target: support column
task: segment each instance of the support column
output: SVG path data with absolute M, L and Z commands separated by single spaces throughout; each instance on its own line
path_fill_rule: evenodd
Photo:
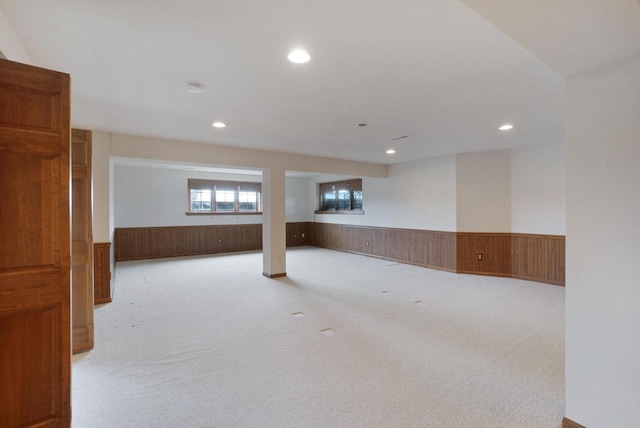
M 286 207 L 285 170 L 277 168 L 263 170 L 262 188 L 263 232 L 263 275 L 272 278 L 286 276 Z

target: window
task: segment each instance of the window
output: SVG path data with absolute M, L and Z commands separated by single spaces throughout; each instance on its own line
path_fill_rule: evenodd
M 249 214 L 257 214 L 261 213 L 261 183 L 257 182 L 235 182 L 216 180 L 188 179 L 188 207 L 187 214 L 236 214 L 240 213 Z
M 259 194 L 255 192 L 239 191 L 238 195 L 239 201 L 239 211 L 244 212 L 248 212 L 257 211 L 258 198 Z
M 363 214 L 363 202 L 362 179 L 354 179 L 335 182 L 323 183 L 319 184 L 319 210 L 315 213 L 361 214 Z
M 236 193 L 235 191 L 223 190 L 215 190 L 215 211 L 236 211 L 235 197 Z
M 212 200 L 211 196 L 212 194 L 211 190 L 207 189 L 192 189 L 190 192 L 190 211 L 211 211 L 211 204 Z

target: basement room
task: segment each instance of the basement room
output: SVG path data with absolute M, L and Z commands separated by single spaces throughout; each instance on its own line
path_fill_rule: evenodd
M 0 427 L 514 427 L 567 428 L 632 427 L 640 420 L 640 265 L 631 259 L 640 247 L 640 1 L 610 0 L 540 2 L 459 0 L 340 2 L 272 2 L 0 0 L 0 295 Z

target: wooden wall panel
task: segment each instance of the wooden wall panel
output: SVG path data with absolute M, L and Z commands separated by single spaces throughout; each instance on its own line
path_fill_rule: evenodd
M 498 276 L 511 276 L 511 233 L 459 233 L 457 235 L 457 272 L 464 273 Z M 478 259 L 478 255 L 482 255 L 482 259 Z
M 338 249 L 343 250 L 347 250 L 353 246 L 356 238 L 353 228 L 350 228 L 346 226 L 340 225 L 335 232 L 335 241 Z
M 256 250 L 262 249 L 262 224 L 249 224 L 245 225 L 178 226 L 163 227 L 117 228 L 114 236 L 115 257 L 116 261 L 182 256 Z M 313 223 L 305 222 L 287 223 L 287 246 L 308 245 L 306 240 L 313 241 Z M 302 233 L 306 235 L 302 238 Z
M 238 239 L 240 239 L 239 235 L 240 227 L 234 226 L 225 226 L 227 225 L 217 227 L 217 235 L 218 241 L 215 253 L 227 252 L 242 251 L 242 246 Z M 243 225 L 242 228 L 247 227 L 251 227 L 254 225 Z
M 294 222 L 286 224 L 286 246 L 289 247 L 309 245 L 313 245 L 314 226 L 313 222 Z
M 324 248 L 330 248 L 328 239 L 329 235 L 329 231 L 330 225 L 323 223 L 315 223 L 314 228 L 314 243 L 313 245 Z
M 151 228 L 143 231 L 139 244 L 143 244 L 144 246 L 138 246 L 138 250 L 147 248 L 150 249 L 151 253 L 154 257 L 168 257 L 172 255 L 177 247 L 176 238 L 176 230 L 172 228 Z
M 382 232 L 384 236 L 384 250 L 382 254 L 375 254 L 383 257 L 395 260 L 409 261 L 410 237 L 411 231 L 400 229 L 386 229 Z
M 369 252 L 370 254 L 378 257 L 387 258 L 385 254 L 386 248 L 386 234 L 384 229 L 378 228 L 362 228 L 366 231 L 371 244 L 369 248 L 364 247 L 365 253 Z M 349 226 L 343 226 L 345 228 Z
M 239 246 L 238 251 L 245 251 L 250 250 L 250 251 L 262 249 L 262 225 L 258 224 L 252 225 L 247 225 L 251 227 L 243 227 L 237 230 L 239 231 L 238 240 Z
M 315 246 L 332 249 L 368 255 L 421 266 L 450 271 L 456 271 L 456 246 L 455 233 L 406 229 L 385 228 L 315 223 Z
M 565 260 L 563 236 L 512 234 L 508 233 L 468 233 L 371 227 L 305 222 L 287 223 L 287 246 L 314 245 L 319 247 L 357 253 L 452 272 L 512 277 L 560 285 L 564 285 L 564 266 Z M 115 229 L 115 257 L 116 261 L 241 251 L 258 250 L 262 249 L 262 225 L 197 226 Z M 482 260 L 478 260 L 477 254 L 482 254 Z
M 507 233 L 502 234 L 480 233 L 457 233 L 457 271 L 463 273 L 481 274 L 499 276 L 505 276 L 559 285 L 565 285 L 565 237 L 556 235 L 515 234 Z M 477 254 L 483 254 L 483 260 L 478 260 Z
M 559 285 L 565 285 L 565 237 L 556 235 L 547 235 L 513 234 L 511 246 L 512 248 L 512 276 L 516 278 L 536 281 Z
M 373 235 L 368 228 L 359 227 L 341 226 L 339 231 L 337 229 L 336 233 L 340 233 L 344 230 L 349 231 L 349 243 L 341 248 L 340 250 L 366 254 L 372 254 L 374 243 Z
M 560 285 L 564 285 L 564 273 L 565 257 L 563 236 L 547 235 L 533 235 L 502 233 L 488 233 L 454 232 L 385 228 L 316 223 L 314 237 L 315 246 L 343 251 L 358 253 L 446 271 L 474 274 L 511 277 Z M 482 260 L 478 260 L 478 254 L 482 254 Z
M 414 230 L 410 232 L 409 243 L 409 250 L 408 263 L 431 268 L 455 272 L 456 270 L 456 236 L 455 232 L 447 232 L 420 230 Z
M 325 241 L 326 245 L 336 249 L 339 244 L 338 240 L 339 234 L 339 226 L 331 225 L 323 225 L 324 227 Z M 317 238 L 317 231 L 316 236 Z
M 111 242 L 105 243 L 94 243 L 94 305 L 102 304 L 111 302 L 111 281 L 110 260 Z

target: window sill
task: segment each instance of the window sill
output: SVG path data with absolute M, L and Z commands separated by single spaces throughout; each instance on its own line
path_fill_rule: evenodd
M 363 215 L 366 213 L 362 210 L 327 210 L 321 211 L 323 210 L 314 211 L 315 215 L 316 214 L 345 215 Z
M 234 216 L 241 215 L 262 215 L 262 212 L 221 212 L 217 211 L 201 212 L 190 212 L 188 211 L 184 213 L 188 216 L 200 216 L 204 215 L 209 216 L 230 216 L 236 215 Z

